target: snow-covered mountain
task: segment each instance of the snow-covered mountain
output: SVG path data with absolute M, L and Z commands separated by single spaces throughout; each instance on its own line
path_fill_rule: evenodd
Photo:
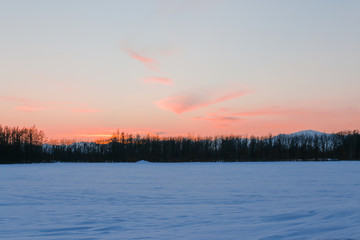
M 325 135 L 331 135 L 328 133 L 326 133 L 313 130 L 303 130 L 305 131 L 301 131 L 289 134 L 286 134 L 286 136 L 294 137 L 295 136 L 312 136 L 310 137 Z
M 318 131 L 312 130 L 303 130 L 298 132 L 287 134 L 280 134 L 272 138 L 277 139 L 279 137 L 295 137 L 304 136 L 304 137 L 327 136 L 331 135 L 331 134 Z

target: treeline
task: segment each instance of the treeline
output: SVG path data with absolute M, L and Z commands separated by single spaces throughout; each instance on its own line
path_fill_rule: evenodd
M 239 136 L 197 137 L 171 137 L 161 138 L 157 136 L 142 136 L 115 132 L 111 138 L 106 140 L 93 142 L 75 142 L 71 144 L 52 144 L 44 143 L 44 133 L 34 128 L 12 128 L 0 126 L 0 163 L 59 162 L 135 162 L 141 160 L 145 160 L 153 162 L 204 162 L 227 161 L 316 161 L 339 160 L 360 160 L 360 136 L 359 131 L 350 131 L 333 134 L 327 134 L 311 136 L 304 135 L 294 136 L 283 135 L 262 137 L 254 137 L 246 138 Z
M 39 162 L 48 161 L 44 157 L 44 152 L 42 146 L 44 142 L 44 132 L 39 130 L 34 126 L 30 128 L 25 128 L 2 126 L 0 124 L 0 163 L 16 163 L 35 162 Z

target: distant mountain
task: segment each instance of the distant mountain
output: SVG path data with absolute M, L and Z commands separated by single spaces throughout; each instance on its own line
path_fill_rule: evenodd
M 328 133 L 326 133 L 313 130 L 303 130 L 305 131 L 294 132 L 296 133 L 286 134 L 286 135 L 291 137 L 298 136 L 312 136 L 312 137 L 316 136 L 327 135 L 331 135 Z
M 276 136 L 272 137 L 275 139 L 279 137 L 296 137 L 303 136 L 307 137 L 324 136 L 328 136 L 332 134 L 317 131 L 313 130 L 303 130 L 298 132 L 287 134 L 280 134 Z

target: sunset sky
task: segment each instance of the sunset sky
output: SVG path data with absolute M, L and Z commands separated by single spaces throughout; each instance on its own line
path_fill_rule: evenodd
M 117 129 L 130 133 L 150 133 L 162 136 L 185 135 L 218 135 L 223 134 L 250 135 L 262 135 L 294 132 L 309 129 L 327 132 L 360 129 L 360 1 L 342 0 L 263 1 L 191 0 L 174 1 L 166 0 L 92 1 L 0 0 L 0 124 L 12 126 L 35 126 L 45 131 L 47 138 L 89 138 L 106 137 Z

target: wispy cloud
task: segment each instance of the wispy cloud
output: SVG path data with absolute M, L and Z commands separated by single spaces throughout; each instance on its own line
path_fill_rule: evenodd
M 214 123 L 216 127 L 226 127 L 230 125 L 230 123 L 235 122 L 242 120 L 242 119 L 229 113 L 229 109 L 227 108 L 221 108 L 216 111 L 208 113 L 203 117 L 195 117 L 191 119 L 196 120 L 201 120 L 208 121 Z
M 44 106 L 46 105 L 44 102 L 38 101 L 32 99 L 20 97 L 10 96 L 0 96 L 0 100 L 15 105 L 14 109 L 17 111 L 26 112 L 36 112 L 40 111 L 49 110 Z
M 197 95 L 180 95 L 167 98 L 161 100 L 154 103 L 157 107 L 166 110 L 173 112 L 177 114 L 182 114 L 182 113 L 191 111 L 211 105 L 237 98 L 243 96 L 248 92 L 242 91 L 235 91 L 216 98 L 210 99 L 206 96 L 205 98 Z
M 208 117 L 215 117 L 219 115 L 219 114 L 223 114 L 230 111 L 229 110 L 228 108 L 220 108 L 216 111 L 210 112 L 205 115 Z
M 215 103 L 231 100 L 242 96 L 247 92 L 243 91 L 235 91 L 220 97 L 212 102 L 211 104 L 213 104 Z
M 95 113 L 104 111 L 103 109 L 93 108 L 75 108 L 77 109 L 73 109 L 70 111 L 77 113 Z
M 131 57 L 141 62 L 146 64 L 155 63 L 156 61 L 154 59 L 143 56 L 140 55 L 130 50 L 127 51 Z
M 16 112 L 17 111 L 28 112 L 35 112 L 47 110 L 47 109 L 42 107 L 26 106 L 19 106 L 15 107 Z
M 275 108 L 271 108 L 269 109 L 264 109 L 252 111 L 238 112 L 230 114 L 233 116 L 247 117 L 260 116 L 276 115 L 278 115 L 285 112 Z
M 307 116 L 311 117 L 318 116 L 324 116 L 333 117 L 337 116 L 335 111 L 331 111 L 324 109 L 316 109 L 294 108 L 289 108 L 275 107 L 271 107 L 269 108 L 256 110 L 252 111 L 248 111 L 231 113 L 230 115 L 232 116 L 247 117 L 268 116 L 283 116 L 292 117 Z
M 177 114 L 181 114 L 185 112 L 191 111 L 201 107 L 207 103 L 202 102 L 202 100 L 195 96 L 183 96 L 179 95 L 181 96 L 175 96 L 166 98 L 158 101 L 154 103 L 157 107 L 161 109 L 168 110 Z
M 105 111 L 102 109 L 89 107 L 90 105 L 89 103 L 85 103 L 68 101 L 44 101 L 12 96 L 0 96 L 0 101 L 4 101 L 8 103 L 13 106 L 16 111 L 27 112 L 32 112 L 47 111 L 51 110 L 56 111 L 64 111 L 78 113 L 95 113 Z
M 34 103 L 35 101 L 31 99 L 19 97 L 9 96 L 0 96 L 0 100 L 2 101 L 9 102 L 20 103 L 24 104 L 25 102 L 25 104 Z
M 224 116 L 208 117 L 195 117 L 192 119 L 197 120 L 204 120 L 216 123 L 224 123 L 233 122 L 241 120 L 242 119 L 237 117 L 225 115 Z
M 156 83 L 168 85 L 173 85 L 173 80 L 171 78 L 159 77 L 149 77 L 145 78 L 142 78 L 141 80 L 146 83 Z
M 161 72 L 157 66 L 156 67 L 157 61 L 155 59 L 148 57 L 146 57 L 137 53 L 132 50 L 128 49 L 125 49 L 125 53 L 126 51 L 129 55 L 131 57 L 136 60 L 140 62 L 146 67 L 153 71 L 160 73 L 162 73 Z
M 338 109 L 338 112 L 332 110 L 320 109 L 291 108 L 276 107 L 269 107 L 267 108 L 254 110 L 252 111 L 234 112 L 229 109 L 220 108 L 219 110 L 208 113 L 203 116 L 194 117 L 193 120 L 206 121 L 214 123 L 214 127 L 225 127 L 229 126 L 238 121 L 241 121 L 244 126 L 250 126 L 252 122 L 252 124 L 260 124 L 262 128 L 266 127 L 273 128 L 286 128 L 286 126 L 297 124 L 303 125 L 306 123 L 308 124 L 314 122 L 322 121 L 322 119 L 331 118 L 335 119 L 339 116 L 346 115 L 346 113 L 350 111 L 346 109 Z M 273 122 L 275 120 L 282 123 L 278 126 L 275 126 Z M 271 123 L 272 125 L 268 125 Z

